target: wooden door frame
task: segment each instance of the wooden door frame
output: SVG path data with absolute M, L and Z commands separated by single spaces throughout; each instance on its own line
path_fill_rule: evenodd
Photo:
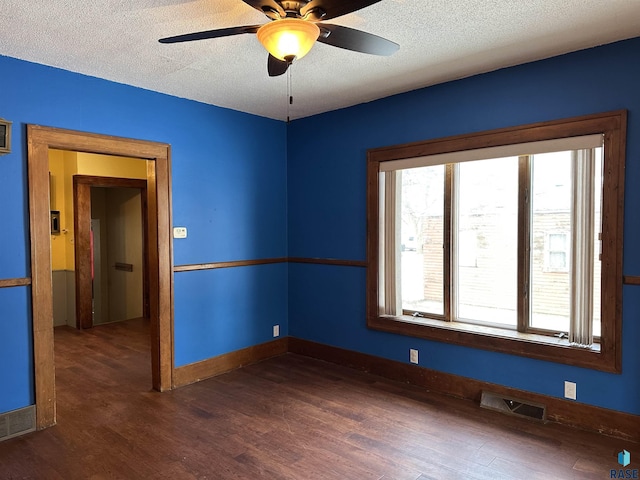
M 148 280 L 149 276 L 148 267 L 148 253 L 152 246 L 148 244 L 149 239 L 146 233 L 149 229 L 147 210 L 147 180 L 115 177 L 105 177 L 85 175 L 73 175 L 74 234 L 76 311 L 76 327 L 80 329 L 93 328 L 93 304 L 92 300 L 93 284 L 91 263 L 91 189 L 95 187 L 110 188 L 133 188 L 141 191 L 141 215 L 143 227 L 143 237 L 142 241 L 143 255 L 143 316 L 148 319 Z
M 172 245 L 170 232 L 171 220 L 170 148 L 168 144 L 95 134 L 27 124 L 29 209 L 30 228 L 32 299 L 33 347 L 35 378 L 36 427 L 40 429 L 56 424 L 55 371 L 53 333 L 53 306 L 51 260 L 49 172 L 49 149 L 54 149 L 129 157 L 147 160 L 147 202 L 149 219 L 146 233 L 149 246 L 149 312 L 151 332 L 152 381 L 154 389 L 161 391 L 171 390 L 174 370 L 173 359 L 173 292 Z

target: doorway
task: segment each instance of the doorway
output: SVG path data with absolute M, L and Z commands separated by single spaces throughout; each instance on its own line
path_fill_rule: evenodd
M 144 225 L 148 222 L 147 207 L 147 181 L 138 179 L 79 175 L 73 175 L 75 250 L 76 327 L 80 329 L 91 328 L 97 324 L 142 317 L 149 318 L 148 286 L 148 254 L 146 246 Z
M 170 229 L 170 146 L 166 144 L 45 127 L 27 125 L 30 232 L 35 383 L 36 425 L 39 430 L 56 424 L 55 365 L 53 350 L 53 301 L 51 265 L 49 167 L 48 149 L 53 149 L 121 156 L 147 160 L 146 198 L 148 217 L 144 229 L 148 266 L 148 281 L 149 315 L 151 334 L 151 364 L 153 388 L 160 391 L 172 389 L 173 365 L 173 330 L 172 259 Z

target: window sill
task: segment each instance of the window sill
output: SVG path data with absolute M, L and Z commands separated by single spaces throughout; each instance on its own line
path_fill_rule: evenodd
M 421 317 L 401 316 L 376 316 L 368 319 L 368 326 L 372 329 L 487 350 L 598 370 L 619 373 L 614 362 L 609 361 L 608 355 L 602 355 L 599 343 L 590 348 L 583 348 L 571 346 L 567 340 L 533 333 L 522 333 L 512 330 L 455 322 L 449 322 Z

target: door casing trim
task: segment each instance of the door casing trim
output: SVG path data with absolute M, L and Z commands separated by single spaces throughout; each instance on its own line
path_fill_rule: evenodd
M 33 345 L 35 382 L 36 428 L 42 429 L 56 424 L 55 372 L 53 334 L 53 305 L 51 263 L 49 185 L 49 149 L 54 149 L 129 157 L 147 160 L 147 196 L 148 220 L 145 233 L 149 247 L 149 312 L 151 331 L 152 382 L 154 390 L 163 391 L 172 389 L 173 370 L 173 256 L 170 232 L 171 210 L 170 145 L 162 143 L 96 134 L 27 124 L 27 140 L 31 270 Z

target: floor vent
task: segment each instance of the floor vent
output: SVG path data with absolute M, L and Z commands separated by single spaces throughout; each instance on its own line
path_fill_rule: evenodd
M 539 421 L 546 422 L 546 406 L 544 405 L 518 399 L 507 397 L 494 393 L 483 391 L 480 404 L 481 407 L 505 413 L 511 415 Z
M 35 406 L 31 406 L 5 413 L 0 415 L 0 441 L 6 440 L 13 437 L 31 432 L 35 430 Z

